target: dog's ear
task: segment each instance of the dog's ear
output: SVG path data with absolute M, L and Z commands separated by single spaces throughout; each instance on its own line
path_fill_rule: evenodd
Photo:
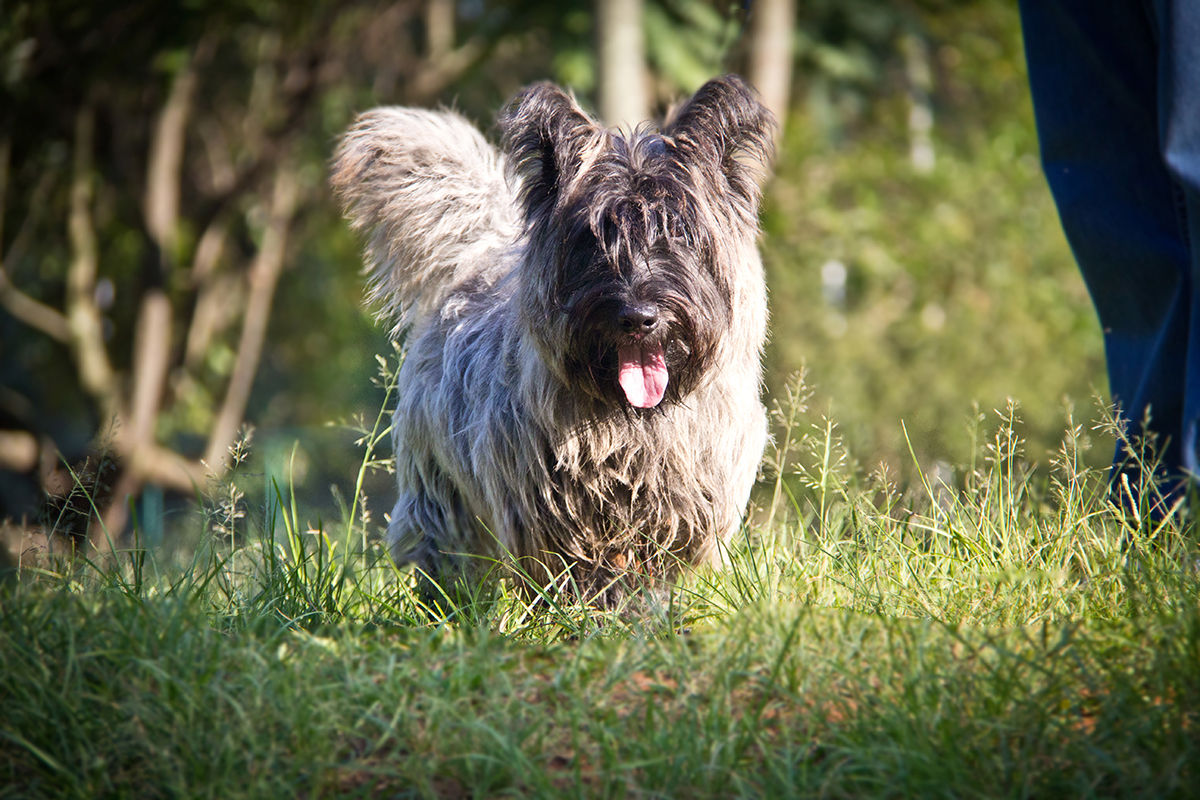
M 544 219 L 556 203 L 560 192 L 576 175 L 581 166 L 585 152 L 596 144 L 596 139 L 604 130 L 581 109 L 571 96 L 555 85 L 548 83 L 538 83 L 525 88 L 502 111 L 498 121 L 502 133 L 504 147 L 510 155 L 516 173 L 521 179 L 521 197 L 527 219 Z
M 773 155 L 773 138 L 776 122 L 770 111 L 760 102 L 757 92 L 739 76 L 727 75 L 708 81 L 677 112 L 662 132 L 672 139 L 678 150 L 701 164 L 705 163 L 725 174 L 734 190 L 749 199 L 757 199 L 758 179 Z

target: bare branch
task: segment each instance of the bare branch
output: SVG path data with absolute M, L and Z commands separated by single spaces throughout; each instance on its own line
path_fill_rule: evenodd
M 425 12 L 426 46 L 426 52 L 429 59 L 436 62 L 444 58 L 452 50 L 455 38 L 455 8 L 456 4 L 454 0 L 427 0 Z
M 8 174 L 11 156 L 11 139 L 5 135 L 0 141 L 0 255 L 2 255 L 3 241 L 3 230 L 6 208 Z
M 170 489 L 186 494 L 194 494 L 203 487 L 212 470 L 202 462 L 185 458 L 173 451 L 157 445 L 151 445 L 144 450 L 139 459 L 139 474 L 144 481 L 151 482 L 166 489 Z
M 250 270 L 250 293 L 243 321 L 243 327 L 234 367 L 222 406 L 211 434 L 205 461 L 219 472 L 228 462 L 228 451 L 242 422 L 265 338 L 274 293 L 283 264 L 289 228 L 296 206 L 299 190 L 293 167 L 285 162 L 277 170 L 267 225 L 261 245 Z
M 195 304 L 185 343 L 184 364 L 190 370 L 194 370 L 200 363 L 207 351 L 213 337 L 222 326 L 221 321 L 225 315 L 224 310 L 230 306 L 228 276 L 216 274 L 216 267 L 223 253 L 227 235 L 227 218 L 223 215 L 213 220 L 200 239 L 192 265 L 190 279 L 196 293 Z
M 126 439 L 126 453 L 136 464 L 139 451 L 154 441 L 154 428 L 169 367 L 171 334 L 171 305 L 166 293 L 160 289 L 153 289 L 143 295 L 136 333 L 131 417 L 123 432 Z
M 0 262 L 0 305 L 14 317 L 29 326 L 41 331 L 52 338 L 65 343 L 69 341 L 71 335 L 67 317 L 55 309 L 34 299 L 16 288 L 9 280 L 4 265 Z
M 65 316 L 55 309 L 36 300 L 13 286 L 8 277 L 3 258 L 0 256 L 0 306 L 4 307 L 11 315 L 30 327 L 40 330 L 58 341 L 66 342 L 69 338 L 69 330 Z M 11 140 L 6 136 L 0 143 L 0 249 L 3 245 L 3 226 L 6 208 L 8 178 L 11 155 Z M 28 216 L 32 216 L 34 212 L 32 207 Z M 34 201 L 38 200 L 36 190 Z
M 186 466 L 187 462 L 177 456 L 169 460 L 178 466 L 170 470 L 163 455 L 169 453 L 155 442 L 155 429 L 170 364 L 172 332 L 172 308 L 167 294 L 160 288 L 150 288 L 142 297 L 135 337 L 130 417 L 116 432 L 117 444 L 125 459 L 124 467 L 113 491 L 113 502 L 105 513 L 106 529 L 115 537 L 124 530 L 128 515 L 126 497 L 139 493 L 147 480 L 166 485 L 184 483 L 183 491 L 194 491 L 194 474 L 204 474 L 201 465 Z M 158 116 L 150 146 L 144 200 L 144 213 L 148 234 L 159 247 L 160 264 L 164 273 L 176 264 L 183 165 L 188 119 L 197 82 L 197 62 L 206 62 L 211 55 L 213 38 L 206 36 L 174 78 L 168 98 Z M 215 258 L 217 254 L 210 243 L 204 258 Z
M 193 373 L 199 368 L 207 355 L 213 339 L 230 326 L 241 314 L 247 294 L 247 279 L 241 272 L 222 272 L 209 280 L 199 289 L 188 332 L 184 355 L 184 367 Z
M 3 260 L 9 264 L 14 264 L 22 258 L 33 235 L 34 228 L 46 205 L 47 200 L 54 184 L 55 172 L 51 169 L 47 169 L 42 173 L 31 195 L 26 215 Z
M 222 196 L 230 193 L 236 185 L 237 176 L 230 155 L 228 142 L 219 123 L 211 118 L 203 118 L 198 127 L 204 146 L 208 164 L 208 185 L 207 190 L 210 194 Z
M 469 40 L 459 47 L 446 53 L 440 58 L 431 61 L 413 78 L 410 98 L 415 102 L 426 100 L 435 96 L 451 83 L 463 75 L 484 53 L 486 49 L 484 39 L 476 37 Z
M 70 330 L 70 342 L 77 364 L 81 383 L 86 392 L 98 401 L 104 419 L 116 418 L 119 408 L 115 376 L 104 344 L 101 315 L 94 298 L 97 267 L 97 245 L 92 219 L 93 188 L 92 157 L 94 113 L 88 105 L 77 114 L 74 171 L 70 204 L 69 233 L 72 255 L 67 281 L 67 319 Z
M 224 216 L 218 216 L 207 227 L 198 244 L 191 268 L 190 281 L 193 287 L 198 287 L 210 278 L 223 253 L 227 235 L 228 219 Z
M 104 528 L 114 540 L 120 536 L 128 520 L 127 498 L 140 492 L 147 481 L 190 494 L 203 484 L 206 471 L 202 463 L 191 461 L 157 444 L 155 440 L 155 426 L 170 363 L 170 301 L 162 289 L 152 289 L 142 298 L 142 310 L 138 315 L 137 341 L 133 355 L 133 400 L 130 420 L 114 432 L 116 448 L 124 458 L 124 468 L 113 489 L 113 502 L 104 513 Z M 108 538 L 92 536 L 92 543 L 98 550 L 107 547 Z
M 173 80 L 168 98 L 159 115 L 150 146 L 144 202 L 144 213 L 148 232 L 162 252 L 165 265 L 174 261 L 176 236 L 178 225 L 182 167 L 187 123 L 197 79 L 195 70 L 190 59 L 179 71 Z
M 163 254 L 164 267 L 174 262 L 178 225 L 184 151 L 186 140 L 187 125 L 198 80 L 198 67 L 208 63 L 215 49 L 215 36 L 205 35 L 173 80 L 167 100 L 159 114 L 149 151 L 144 210 L 147 229 Z
M 113 501 L 104 514 L 105 528 L 114 540 L 125 529 L 128 516 L 126 497 L 139 493 L 147 479 L 162 484 L 169 480 L 176 482 L 188 475 L 186 470 L 169 470 L 163 475 L 153 472 L 150 465 L 162 449 L 155 443 L 155 427 L 170 362 L 171 310 L 169 298 L 162 289 L 152 289 L 143 296 L 135 335 L 133 390 L 130 416 L 113 434 L 117 448 L 124 458 L 123 468 L 112 492 Z
M 23 473 L 31 472 L 38 466 L 39 444 L 36 437 L 27 431 L 13 430 L 0 430 L 0 469 Z

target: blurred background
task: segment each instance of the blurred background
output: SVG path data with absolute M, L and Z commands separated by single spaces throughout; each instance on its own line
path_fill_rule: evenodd
M 573 89 L 582 103 L 613 124 L 661 114 L 711 76 L 733 70 L 751 78 L 784 125 L 765 201 L 763 245 L 774 321 L 766 358 L 768 404 L 802 366 L 816 392 L 809 407 L 836 420 L 854 459 L 867 471 L 882 463 L 903 477 L 922 467 L 951 470 L 972 458 L 971 422 L 1018 398 L 1029 458 L 1043 463 L 1059 441 L 1071 403 L 1078 421 L 1096 416 L 1094 395 L 1106 392 L 1100 331 L 1040 172 L 1016 7 L 1007 0 L 403 0 L 384 2 L 345 0 L 38 0 L 0 4 L 0 522 L 19 537 L 51 527 L 85 537 L 98 510 L 112 532 L 138 527 L 153 543 L 186 526 L 196 499 L 229 464 L 231 447 L 253 426 L 241 492 L 269 496 L 273 481 L 293 487 L 313 526 L 340 516 L 338 499 L 353 495 L 363 453 L 354 424 L 373 425 L 385 396 L 375 381 L 378 356 L 395 358 L 382 326 L 362 304 L 359 245 L 347 232 L 327 186 L 327 165 L 337 138 L 357 113 L 380 103 L 454 107 L 489 131 L 498 108 L 525 83 L 549 78 Z M 375 528 L 392 501 L 389 475 L 371 471 L 364 485 Z M 1104 441 L 1091 451 L 1098 466 L 1107 463 L 1112 446 Z

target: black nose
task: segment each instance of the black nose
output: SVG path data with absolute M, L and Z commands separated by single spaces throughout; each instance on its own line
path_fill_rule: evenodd
M 618 323 L 623 332 L 631 334 L 649 334 L 657 327 L 659 320 L 659 308 L 651 302 L 635 302 L 624 303 L 618 311 Z

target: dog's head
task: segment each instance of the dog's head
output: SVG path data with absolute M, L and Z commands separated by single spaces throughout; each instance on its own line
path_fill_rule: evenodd
M 733 323 L 735 285 L 758 232 L 759 175 L 770 148 L 773 118 L 741 78 L 726 76 L 706 83 L 660 131 L 644 125 L 631 132 L 609 131 L 583 112 L 570 96 L 551 84 L 536 84 L 515 97 L 499 120 L 523 204 L 528 254 L 519 277 L 523 320 L 544 358 L 562 381 L 596 399 L 639 409 L 681 400 L 699 384 L 715 363 L 722 338 Z

